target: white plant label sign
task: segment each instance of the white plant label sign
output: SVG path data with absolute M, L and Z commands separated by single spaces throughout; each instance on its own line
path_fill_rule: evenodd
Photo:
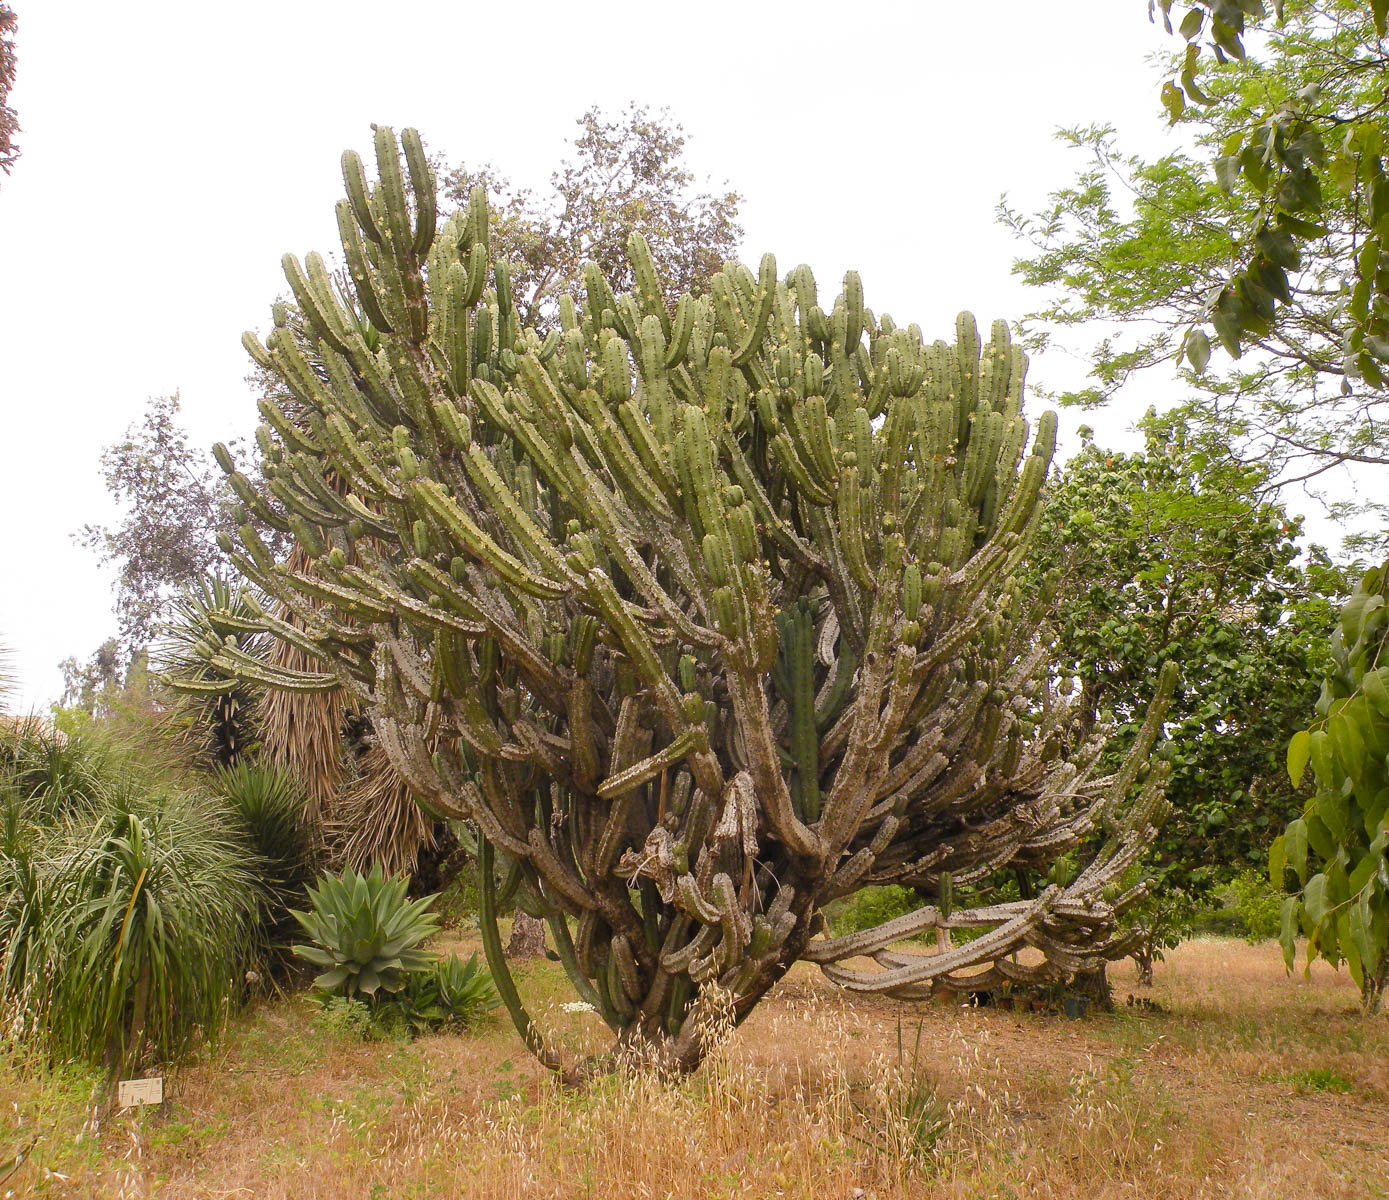
M 164 1082 L 162 1076 L 137 1079 L 121 1080 L 118 1085 L 118 1104 L 122 1107 L 133 1107 L 147 1105 L 157 1105 L 162 1103 Z

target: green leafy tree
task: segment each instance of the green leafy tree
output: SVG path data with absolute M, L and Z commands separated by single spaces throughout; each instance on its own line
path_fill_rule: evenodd
M 1064 398 L 1089 404 L 1106 400 L 1136 372 L 1160 363 L 1185 362 L 1195 413 L 1284 481 L 1312 477 L 1340 463 L 1387 464 L 1385 371 L 1389 369 L 1389 256 L 1379 257 L 1380 240 L 1389 228 L 1389 184 L 1382 165 L 1389 127 L 1382 7 L 1346 0 L 1286 3 L 1276 24 L 1265 19 L 1261 3 L 1203 0 L 1188 6 L 1178 25 L 1190 44 L 1164 94 L 1168 108 L 1195 148 L 1150 160 L 1121 151 L 1117 132 L 1105 125 L 1066 130 L 1060 135 L 1092 159 L 1072 185 L 1054 192 L 1046 209 L 1028 215 L 1002 204 L 1000 218 L 1033 247 L 1015 266 L 1026 282 L 1049 290 L 1048 302 L 1028 318 L 1034 344 L 1065 327 L 1107 327 L 1093 348 L 1093 384 Z M 1257 53 L 1244 51 L 1245 23 L 1261 32 Z M 1231 357 L 1212 362 L 1211 343 L 1221 344 Z
M 115 638 L 110 638 L 103 642 L 84 663 L 71 656 L 59 664 L 65 683 L 60 705 L 95 717 L 109 714 L 121 689 L 125 686 L 132 665 Z
M 1139 424 L 1146 444 L 1135 454 L 1105 450 L 1088 439 L 1051 487 L 1034 558 L 1034 570 L 1064 578 L 1055 615 L 1061 671 L 1073 672 L 1094 719 L 1108 709 L 1118 724 L 1111 752 L 1120 754 L 1145 714 L 1165 661 L 1179 662 L 1183 673 L 1167 717 L 1171 771 L 1166 795 L 1172 807 L 1147 865 L 1153 884 L 1150 902 L 1137 913 L 1139 968 L 1148 973 L 1156 956 L 1185 933 L 1198 898 L 1264 859 L 1268 839 L 1300 804 L 1282 771 L 1282 747 L 1301 722 L 1315 693 L 1314 675 L 1335 615 L 1317 590 L 1337 577 L 1326 567 L 1301 568 L 1296 543 L 1300 525 L 1277 503 L 1261 498 L 1267 479 L 1264 469 L 1238 463 L 1202 438 L 1180 414 L 1150 414 Z
M 1244 924 L 1246 939 L 1251 945 L 1277 937 L 1279 932 L 1282 891 L 1273 889 L 1264 871 L 1246 870 L 1231 879 L 1227 894 L 1240 921 Z
M 575 160 L 566 160 L 551 177 L 549 193 L 514 186 L 490 166 L 453 168 L 445 178 L 444 196 L 456 206 L 464 206 L 474 186 L 483 185 L 491 199 L 493 253 L 512 268 L 511 286 L 523 325 L 555 321 L 560 293 L 582 294 L 582 265 L 594 262 L 620 293 L 633 285 L 626 251 L 632 233 L 644 236 L 671 304 L 684 292 L 703 294 L 724 261 L 734 256 L 743 232 L 737 221 L 740 194 L 726 186 L 720 192 L 696 191 L 696 178 L 684 162 L 686 137 L 667 112 L 633 104 L 613 119 L 594 107 L 578 118 L 580 133 L 574 140 Z
M 1293 967 L 1297 932 L 1307 935 L 1307 963 L 1318 957 L 1338 965 L 1344 961 L 1361 992 L 1365 1011 L 1377 1011 L 1389 980 L 1389 603 L 1389 565 L 1368 571 L 1342 609 L 1312 727 L 1299 731 L 1288 744 L 1287 767 L 1292 783 L 1300 783 L 1310 762 L 1315 787 L 1302 812 L 1272 844 L 1269 865 L 1270 881 L 1282 889 L 1289 873 L 1296 877 L 1298 890 L 1283 902 L 1280 936 L 1289 970 Z
M 1389 187 L 1382 154 L 1388 106 L 1380 82 L 1385 68 L 1386 0 L 1273 0 L 1274 27 L 1269 29 L 1270 8 L 1260 0 L 1194 0 L 1186 9 L 1178 29 L 1187 46 L 1181 62 L 1180 83 L 1168 80 L 1161 97 L 1174 125 L 1190 111 L 1189 101 L 1201 106 L 1203 118 L 1222 103 L 1240 106 L 1244 127 L 1228 135 L 1212 165 L 1218 184 L 1231 193 L 1240 179 L 1259 208 L 1238 247 L 1229 282 L 1207 308 L 1215 334 L 1233 357 L 1239 358 L 1242 338 L 1257 342 L 1274 323 L 1276 306 L 1292 302 L 1288 274 L 1302 268 L 1301 246 L 1330 232 L 1320 220 L 1328 184 L 1351 199 L 1365 236 L 1354 266 L 1347 310 L 1344 368 L 1347 380 L 1362 378 L 1373 388 L 1382 388 L 1389 349 L 1384 301 L 1389 300 L 1389 276 L 1378 271 L 1379 245 L 1389 234 Z M 1246 61 L 1245 26 L 1270 35 L 1270 57 L 1280 65 L 1296 63 L 1300 78 L 1260 79 L 1262 61 L 1243 80 L 1229 80 L 1227 68 Z M 1209 337 L 1198 326 L 1185 341 L 1186 358 L 1200 373 L 1209 353 Z M 1173 0 L 1149 0 L 1150 19 L 1159 7 L 1170 34 Z M 1202 71 L 1202 37 L 1216 67 Z
M 78 533 L 77 542 L 99 553 L 102 563 L 115 563 L 118 572 L 116 609 L 122 642 L 127 650 L 147 645 L 172 600 L 184 587 L 198 587 L 225 560 L 216 542 L 216 533 L 235 529 L 225 484 L 207 453 L 192 446 L 179 420 L 180 399 L 177 395 L 152 398 L 141 421 L 130 426 L 122 440 L 104 448 L 101 463 L 106 486 L 113 500 L 125 509 L 117 526 L 87 525 Z

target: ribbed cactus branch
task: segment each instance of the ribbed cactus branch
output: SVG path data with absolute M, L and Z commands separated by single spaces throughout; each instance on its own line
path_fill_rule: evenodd
M 1143 774 L 1162 703 L 1121 773 L 1095 777 L 1101 738 L 1086 734 L 1049 668 L 1044 598 L 1026 600 L 1014 576 L 1036 520 L 1057 428 L 1049 412 L 1031 429 L 1022 411 L 1026 359 L 998 321 L 985 344 L 967 314 L 948 345 L 868 311 L 855 273 L 826 312 L 809 269 L 727 264 L 704 297 L 683 296 L 671 312 L 648 248 L 632 239 L 633 294 L 617 296 L 594 265 L 547 335 L 519 326 L 505 263 L 490 261 L 484 196 L 440 223 L 418 137 L 376 135 L 377 183 L 349 152 L 338 220 L 354 295 L 341 295 L 318 257 L 285 265 L 303 322 L 278 321 L 266 345 L 247 334 L 249 352 L 286 382 L 294 404 L 267 408 L 259 436 L 266 493 L 232 475 L 246 509 L 294 535 L 307 569 L 274 563 L 247 523 L 235 562 L 295 619 L 265 618 L 261 628 L 295 641 L 323 670 L 259 681 L 297 689 L 349 685 L 370 714 L 393 765 L 430 809 L 467 818 L 506 861 L 524 906 L 549 918 L 565 967 L 620 1037 L 686 1067 L 698 1061 L 696 997 L 712 983 L 731 991 L 738 1020 L 803 955 L 847 987 L 915 995 L 925 986 L 975 987 L 981 979 L 1064 974 L 1123 950 L 1115 918 L 1134 897 L 1114 890 L 1161 814 L 1161 773 Z M 1071 882 L 1030 901 L 958 910 L 953 894 L 1010 865 L 1044 866 L 1099 832 L 1103 846 Z M 815 941 L 824 902 L 881 881 L 917 888 L 925 907 L 871 935 Z M 931 927 L 986 929 L 977 940 L 915 960 L 890 949 L 902 936 Z M 531 1049 L 555 1064 L 512 987 L 502 991 Z M 266 673 L 228 648 L 213 651 L 219 667 Z M 872 956 L 876 971 L 837 966 L 854 955 Z M 1042 952 L 1037 966 L 1012 961 L 1028 945 Z

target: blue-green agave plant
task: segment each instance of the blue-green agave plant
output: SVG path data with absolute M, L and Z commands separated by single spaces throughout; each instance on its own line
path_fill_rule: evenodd
M 379 989 L 391 993 L 402 990 L 410 974 L 432 968 L 436 957 L 417 946 L 438 929 L 438 919 L 428 910 L 435 896 L 406 900 L 407 876 L 386 878 L 378 865 L 366 876 L 347 869 L 340 878 L 324 873 L 316 887 L 307 888 L 312 912 L 291 911 L 314 943 L 293 945 L 294 954 L 325 969 L 314 981 L 318 988 L 352 997 L 359 992 L 373 998 Z

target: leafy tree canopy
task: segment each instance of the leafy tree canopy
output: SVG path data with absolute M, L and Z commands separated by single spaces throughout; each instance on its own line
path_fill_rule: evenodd
M 0 169 L 8 173 L 19 154 L 13 139 L 20 129 L 16 113 L 8 104 L 8 96 L 15 80 L 16 58 L 14 43 L 14 33 L 18 19 L 9 5 L 0 3 Z
M 684 291 L 700 296 L 723 263 L 734 256 L 743 231 L 737 220 L 740 195 L 726 186 L 719 192 L 697 191 L 695 177 L 684 161 L 685 135 L 665 109 L 654 114 L 635 103 L 613 118 L 593 107 L 578 118 L 579 133 L 572 144 L 577 154 L 552 174 L 548 194 L 515 185 L 489 165 L 457 167 L 444 177 L 443 195 L 457 207 L 465 206 L 473 186 L 485 186 L 492 209 L 491 237 L 495 259 L 512 265 L 512 288 L 522 325 L 554 324 L 559 294 L 582 292 L 582 263 L 594 262 L 619 293 L 634 286 L 626 247 L 633 232 L 643 235 L 672 304 Z
M 1282 888 L 1287 875 L 1295 875 L 1297 889 L 1283 904 L 1280 937 L 1289 969 L 1293 966 L 1297 933 L 1307 936 L 1307 963 L 1319 956 L 1336 965 L 1345 961 L 1369 1012 L 1378 1009 L 1389 981 L 1389 605 L 1389 567 L 1389 562 L 1366 573 L 1341 611 L 1312 725 L 1296 734 L 1288 745 L 1287 768 L 1295 785 L 1311 765 L 1315 790 L 1300 814 L 1273 843 L 1268 864 L 1273 884 Z
M 1061 399 L 1088 404 L 1105 401 L 1137 371 L 1164 362 L 1182 362 L 1194 394 L 1192 413 L 1267 466 L 1270 480 L 1306 479 L 1340 463 L 1388 464 L 1386 372 L 1389 364 L 1389 255 L 1380 269 L 1379 241 L 1389 230 L 1389 186 L 1381 157 L 1389 139 L 1389 95 L 1385 91 L 1384 5 L 1338 0 L 1288 2 L 1273 19 L 1256 0 L 1200 0 L 1174 15 L 1170 0 L 1159 5 L 1189 46 L 1172 64 L 1181 82 L 1168 81 L 1163 100 L 1193 148 L 1151 160 L 1124 152 L 1112 127 L 1096 125 L 1062 131 L 1060 136 L 1090 156 L 1090 163 L 1039 212 L 1028 214 L 1002 204 L 999 217 L 1032 246 L 1014 267 L 1029 283 L 1051 290 L 1049 301 L 1029 318 L 1034 345 L 1059 328 L 1104 321 L 1109 327 L 1093 349 L 1093 385 Z
M 1052 485 L 1037 545 L 1035 570 L 1059 572 L 1065 581 L 1055 615 L 1062 670 L 1075 673 L 1095 714 L 1111 709 L 1121 734 L 1112 744 L 1118 754 L 1143 718 L 1165 660 L 1180 662 L 1183 674 L 1168 715 L 1171 769 L 1167 795 L 1173 811 L 1159 836 L 1156 870 L 1169 884 L 1197 893 L 1264 859 L 1269 837 L 1300 805 L 1282 770 L 1283 748 L 1313 702 L 1326 639 L 1335 621 L 1331 604 L 1322 594 L 1344 588 L 1344 579 L 1315 551 L 1311 565 L 1300 566 L 1295 542 L 1301 527 L 1278 503 L 1262 498 L 1267 469 L 1238 463 L 1178 414 L 1150 414 L 1140 424 L 1145 447 L 1132 455 L 1106 450 L 1089 440 Z
M 188 435 L 179 422 L 179 397 L 175 395 L 152 399 L 141 421 L 129 427 L 123 439 L 103 450 L 101 464 L 108 492 L 125 510 L 116 526 L 88 524 L 75 535 L 79 543 L 98 552 L 102 562 L 118 565 L 117 613 L 121 638 L 128 648 L 147 644 L 164 609 L 178 589 L 206 577 L 223 560 L 215 535 L 235 528 L 228 505 L 229 491 L 207 453 L 190 445 Z

